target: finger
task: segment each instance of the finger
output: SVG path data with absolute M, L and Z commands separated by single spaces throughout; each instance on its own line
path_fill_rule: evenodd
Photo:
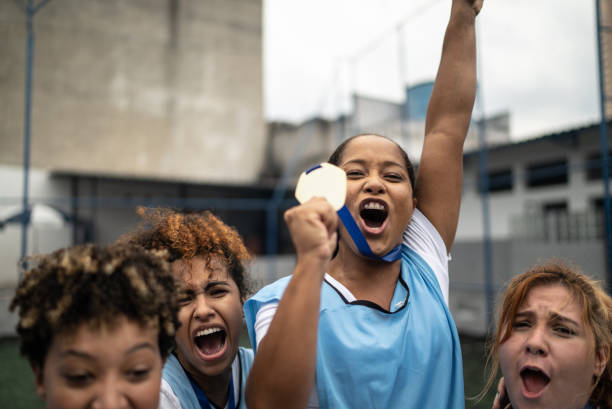
M 501 393 L 497 392 L 494 399 L 492 407 L 492 409 L 502 409 L 501 407 L 501 403 L 500 394 Z
M 505 382 L 503 376 L 499 381 L 497 387 L 497 391 L 496 396 L 494 400 L 493 409 L 504 409 L 510 406 L 508 402 L 507 396 L 507 392 L 505 388 Z
M 330 254 L 332 254 L 332 256 L 334 252 L 337 244 L 337 231 L 335 231 L 330 235 L 329 244 Z
M 313 197 L 305 204 L 312 204 L 317 212 L 319 212 L 321 219 L 327 230 L 330 235 L 337 229 L 338 223 L 338 217 L 336 212 L 329 202 L 325 198 L 321 197 Z
M 503 377 L 501 377 L 498 383 L 497 390 L 498 394 L 501 396 L 505 395 L 505 382 Z

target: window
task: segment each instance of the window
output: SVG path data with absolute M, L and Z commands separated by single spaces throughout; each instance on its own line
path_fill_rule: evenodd
M 601 216 L 602 217 L 604 216 L 605 208 L 605 203 L 603 195 L 602 197 L 598 197 L 591 200 L 591 207 L 595 213 Z M 611 203 L 612 201 L 612 197 L 610 197 Z
M 509 191 L 513 189 L 513 176 L 512 169 L 503 169 L 505 170 L 491 171 L 488 174 L 488 192 L 496 192 Z M 483 191 L 482 179 L 479 177 L 479 183 L 480 191 Z
M 542 206 L 542 212 L 545 216 L 551 214 L 567 213 L 568 209 L 567 202 L 565 201 L 560 201 L 558 202 L 554 202 L 544 203 Z
M 602 157 L 600 153 L 593 153 L 587 157 L 586 164 L 586 176 L 587 180 L 598 180 L 602 178 L 602 168 L 603 170 L 602 161 Z M 609 174 L 612 178 L 612 151 L 610 151 L 608 155 L 608 164 Z
M 593 211 L 592 216 L 591 231 L 595 232 L 594 236 L 600 239 L 606 237 L 606 229 L 605 222 L 606 224 L 605 213 L 605 203 L 603 195 L 602 197 L 598 197 L 591 200 L 591 207 Z
M 555 242 L 564 241 L 569 239 L 568 207 L 567 202 L 563 200 L 563 201 L 542 203 L 542 208 L 544 225 L 543 237 L 545 241 Z
M 567 184 L 568 180 L 568 164 L 566 159 L 552 161 L 528 165 L 526 173 L 526 183 L 527 187 L 539 187 L 552 185 Z

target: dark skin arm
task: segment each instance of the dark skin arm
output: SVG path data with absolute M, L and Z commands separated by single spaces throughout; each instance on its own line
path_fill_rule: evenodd
M 445 34 L 440 64 L 428 108 L 425 129 L 425 139 L 416 184 L 417 206 L 434 225 L 442 237 L 449 252 L 454 240 L 459 214 L 462 184 L 462 165 L 463 145 L 469 125 L 476 92 L 476 59 L 475 18 L 482 6 L 482 0 L 453 0 L 450 20 Z
M 286 212 L 285 217 L 297 252 L 297 264 L 267 333 L 260 343 L 246 386 L 246 401 L 250 409 L 305 408 L 314 385 L 316 365 L 316 353 L 321 285 L 336 243 L 337 214 L 323 198 L 315 198 Z M 417 185 L 431 186 L 418 191 L 419 209 L 436 225 L 449 249 L 456 229 L 461 191 L 461 166 L 463 141 L 468 127 L 475 94 L 475 45 L 474 20 L 482 0 L 454 0 L 443 48 L 442 57 L 427 116 L 426 136 Z
M 286 289 L 267 333 L 260 343 L 247 383 L 245 395 L 248 407 L 252 409 L 293 408 L 305 408 L 314 385 L 316 361 L 316 351 L 321 285 L 336 243 L 338 219 L 336 213 L 329 203 L 324 198 L 314 198 L 304 204 L 288 210 L 284 215 L 297 252 L 297 261 L 292 278 Z

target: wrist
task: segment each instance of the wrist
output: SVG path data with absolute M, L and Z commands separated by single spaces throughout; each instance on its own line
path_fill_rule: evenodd
M 325 273 L 326 273 L 329 262 L 329 258 L 323 258 L 315 254 L 298 254 L 297 256 L 296 265 L 293 274 L 294 275 L 311 277 L 308 279 L 314 279 L 322 282 Z
M 454 0 L 451 9 L 451 21 L 454 20 L 467 24 L 471 23 L 473 24 L 478 13 L 471 4 L 464 0 Z

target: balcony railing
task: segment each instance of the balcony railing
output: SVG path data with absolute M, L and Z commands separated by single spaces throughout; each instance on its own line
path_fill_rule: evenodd
M 510 221 L 512 236 L 514 239 L 550 242 L 573 242 L 594 241 L 603 239 L 605 233 L 604 226 L 603 213 L 595 211 L 575 212 L 557 211 L 537 214 L 524 214 L 512 216 Z

